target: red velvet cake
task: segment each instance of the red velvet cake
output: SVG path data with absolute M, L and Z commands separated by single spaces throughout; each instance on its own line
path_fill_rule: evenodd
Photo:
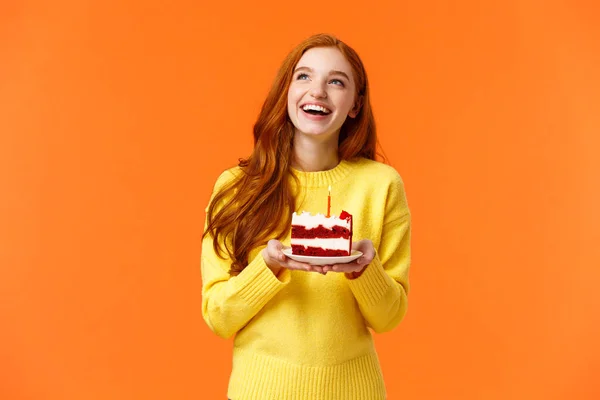
M 351 255 L 352 243 L 352 215 L 344 211 L 338 216 L 327 217 L 321 214 L 318 214 L 314 216 L 307 212 L 300 214 L 294 212 L 292 216 L 291 239 L 292 254 L 298 255 L 323 257 L 346 256 Z

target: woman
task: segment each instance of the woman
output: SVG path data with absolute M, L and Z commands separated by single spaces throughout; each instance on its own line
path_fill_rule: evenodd
M 297 46 L 284 61 L 254 127 L 254 149 L 249 158 L 221 174 L 217 181 L 209 204 L 202 246 L 202 310 L 205 321 L 216 334 L 224 338 L 234 337 L 233 365 L 227 396 L 232 400 L 259 399 L 296 399 L 369 400 L 386 399 L 385 385 L 369 328 L 378 333 L 389 331 L 398 325 L 406 313 L 410 256 L 410 214 L 401 177 L 392 167 L 374 160 L 377 141 L 366 72 L 356 51 L 330 35 L 315 35 Z M 317 266 L 297 262 L 286 257 L 281 249 L 290 244 L 291 214 L 297 210 L 324 214 L 329 185 L 331 188 L 331 215 L 339 215 L 343 209 L 353 215 L 353 248 L 362 252 L 362 256 L 352 263 Z

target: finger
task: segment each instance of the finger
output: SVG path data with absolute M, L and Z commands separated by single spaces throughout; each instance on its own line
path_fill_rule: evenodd
M 285 263 L 286 259 L 286 256 L 281 252 L 273 249 L 268 253 L 271 258 L 272 259 L 280 263 L 281 264 Z
M 356 263 L 349 263 L 347 264 L 337 264 L 332 266 L 332 270 L 335 272 L 356 272 L 362 270 L 364 266 Z
M 355 250 L 359 250 L 360 252 L 360 249 L 362 246 L 363 239 L 358 241 L 353 241 L 352 244 L 352 249 Z
M 284 265 L 287 268 L 298 270 L 310 271 L 311 265 L 309 264 L 299 262 L 289 259 L 287 259 Z
M 313 265 L 311 264 L 307 264 L 307 269 L 305 269 L 309 272 L 312 272 L 323 273 L 323 269 L 322 266 Z
M 281 265 L 285 267 L 285 268 L 297 270 L 302 270 L 310 272 L 314 272 L 323 273 L 322 266 L 318 266 L 310 264 L 300 262 L 296 261 L 284 256 L 284 261 L 281 262 Z
M 311 265 L 309 271 L 314 272 L 321 273 L 322 275 L 323 271 L 323 270 L 321 266 Z
M 356 260 L 356 263 L 359 265 L 364 265 L 369 263 L 369 257 L 367 257 L 364 255 L 362 256 Z
M 361 271 L 363 268 L 359 266 L 360 267 L 354 267 L 345 269 L 341 269 L 341 270 L 335 272 L 343 273 L 346 273 L 357 272 Z
M 315 272 L 322 273 L 323 271 L 323 270 L 322 266 L 315 265 L 309 264 L 308 265 L 308 269 L 306 269 L 310 272 Z
M 268 251 L 269 256 L 274 260 L 275 260 L 281 263 L 281 262 L 285 262 L 285 261 L 287 257 L 283 254 L 282 250 L 281 243 L 277 242 L 272 244 Z
M 351 262 L 353 263 L 336 264 L 332 266 L 332 270 L 335 271 L 339 271 L 346 270 L 357 266 L 359 265 L 355 262 Z
M 367 239 L 364 239 L 357 242 L 356 241 L 356 246 L 357 247 L 353 246 L 353 249 L 360 251 L 364 254 L 363 255 L 370 259 L 374 258 L 375 252 L 373 242 Z

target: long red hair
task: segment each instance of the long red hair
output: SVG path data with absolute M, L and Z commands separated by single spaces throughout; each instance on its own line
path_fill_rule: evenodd
M 367 75 L 362 62 L 357 53 L 349 46 L 335 37 L 327 34 L 319 34 L 310 37 L 294 48 L 283 61 L 254 126 L 254 150 L 247 159 L 240 159 L 239 165 L 242 173 L 216 193 L 207 210 L 207 227 L 202 237 L 212 235 L 214 251 L 222 258 L 225 250 L 231 261 L 230 274 L 235 275 L 242 271 L 248 263 L 251 250 L 266 243 L 273 238 L 280 240 L 286 236 L 291 222 L 291 215 L 295 207 L 295 197 L 288 177 L 290 173 L 294 127 L 288 116 L 287 107 L 287 96 L 295 67 L 306 50 L 317 47 L 337 47 L 351 65 L 356 85 L 356 101 L 360 101 L 361 107 L 356 118 L 347 118 L 340 130 L 338 146 L 339 160 L 348 160 L 359 157 L 375 160 L 377 143 L 375 123 L 370 103 Z M 217 209 L 216 205 L 226 200 L 229 206 Z

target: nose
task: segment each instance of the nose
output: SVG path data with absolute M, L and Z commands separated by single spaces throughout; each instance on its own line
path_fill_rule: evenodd
M 313 84 L 310 90 L 310 93 L 312 97 L 317 98 L 326 98 L 327 96 L 327 92 L 325 89 L 324 85 L 325 84 L 318 80 L 313 83 Z

